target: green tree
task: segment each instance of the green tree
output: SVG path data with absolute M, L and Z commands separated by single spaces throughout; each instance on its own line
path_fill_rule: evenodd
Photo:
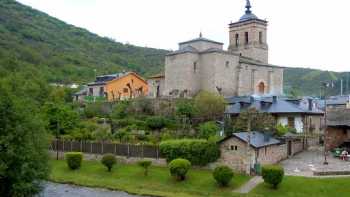
M 49 102 L 47 103 L 46 103 L 43 109 L 45 115 L 48 122 L 48 127 L 50 131 L 54 134 L 58 133 L 61 134 L 67 134 L 69 133 L 78 126 L 79 120 L 79 114 L 75 111 L 69 106 L 64 104 L 58 103 Z
M 271 132 L 275 132 L 276 121 L 274 117 L 272 115 L 265 113 L 258 112 L 255 108 L 250 108 L 240 113 L 242 114 L 240 114 L 236 119 L 234 125 L 234 129 L 236 132 L 245 131 L 247 130 L 248 121 L 250 118 L 251 126 L 251 130 L 254 131 Z
M 217 134 L 220 129 L 219 127 L 215 122 L 211 121 L 209 122 L 207 122 L 199 125 L 199 138 L 208 139 L 212 136 L 218 135 Z
M 28 98 L 22 98 L 15 96 L 6 88 L 0 83 L 0 195 L 5 197 L 16 196 L 32 196 L 40 191 L 40 181 L 48 176 L 48 156 L 47 152 L 48 146 L 48 141 L 43 120 L 41 117 L 36 105 Z
M 223 116 L 223 114 L 225 110 L 226 102 L 224 98 L 224 97 L 209 92 L 203 91 L 202 91 L 195 97 L 194 101 L 194 105 L 195 107 L 198 111 L 198 116 L 206 120 L 213 120 Z

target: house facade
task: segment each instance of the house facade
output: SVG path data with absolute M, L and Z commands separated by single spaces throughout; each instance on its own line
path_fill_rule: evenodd
M 254 168 L 256 164 L 264 165 L 269 164 L 275 164 L 303 150 L 302 142 L 298 140 L 290 140 L 288 144 L 286 141 L 277 139 L 261 132 L 254 131 L 249 133 L 247 132 L 233 133 L 232 135 L 225 138 L 219 142 L 221 154 L 220 158 L 218 162 L 222 164 L 226 165 L 235 170 L 239 172 L 250 173 Z M 248 148 L 248 139 L 250 145 Z
M 97 76 L 95 81 L 87 84 L 86 88 L 82 91 L 78 92 L 76 96 L 76 100 L 82 100 L 81 97 L 89 98 L 91 101 L 95 101 L 99 99 L 101 100 L 114 101 L 130 99 L 135 98 L 142 96 L 146 96 L 148 93 L 148 85 L 146 81 L 140 76 L 133 72 L 126 72 L 122 73 L 119 73 L 108 75 Z
M 350 143 L 350 109 L 329 109 L 331 110 L 327 110 L 327 128 L 326 130 L 324 142 L 326 146 L 326 149 L 330 151 L 331 150 L 338 147 L 344 143 Z
M 303 100 L 296 99 L 280 98 L 276 96 L 268 97 L 255 97 L 251 96 L 249 97 L 233 97 L 227 98 L 228 104 L 225 113 L 227 117 L 234 119 L 238 117 L 241 112 L 246 110 L 250 108 L 254 108 L 259 112 L 271 114 L 276 120 L 276 124 L 280 124 L 295 129 L 297 133 L 302 134 L 319 135 L 323 135 L 323 128 L 324 112 L 318 109 L 315 105 L 314 100 L 308 99 L 307 101 Z

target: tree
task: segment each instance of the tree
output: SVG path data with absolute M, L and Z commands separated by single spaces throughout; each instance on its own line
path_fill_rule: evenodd
M 176 102 L 176 113 L 178 116 L 188 118 L 190 120 L 194 117 L 197 111 L 197 110 L 194 105 L 194 102 L 191 100 L 185 99 L 181 99 Z
M 57 103 L 49 102 L 47 103 L 46 103 L 43 110 L 45 114 L 46 118 L 48 122 L 48 127 L 50 131 L 54 134 L 66 134 L 70 133 L 70 132 L 78 126 L 79 120 L 79 114 L 70 107 L 67 105 L 61 103 Z
M 249 118 L 251 125 L 251 131 L 273 132 L 275 131 L 276 121 L 274 117 L 272 115 L 265 113 L 258 112 L 255 108 L 250 108 L 245 111 L 241 112 L 241 113 L 237 118 L 235 121 L 234 125 L 234 129 L 236 132 L 245 131 L 247 130 L 248 120 Z
M 202 91 L 195 97 L 194 101 L 194 105 L 195 107 L 198 111 L 198 116 L 206 120 L 213 120 L 219 118 L 217 117 L 222 117 L 225 110 L 226 102 L 224 98 L 224 97 L 209 92 L 203 91 Z
M 166 127 L 167 123 L 167 120 L 161 116 L 151 116 L 146 119 L 146 123 L 149 129 L 150 128 L 151 130 L 155 130 L 159 132 L 165 127 Z
M 5 197 L 16 196 L 33 196 L 41 190 L 40 181 L 47 178 L 48 172 L 48 156 L 47 152 L 48 146 L 48 140 L 45 129 L 44 122 L 34 102 L 29 98 L 16 97 L 6 88 L 0 83 L 0 195 Z
M 214 136 L 215 136 L 220 129 L 216 123 L 212 121 L 211 122 L 207 122 L 199 125 L 199 137 L 205 139 L 209 139 L 209 137 Z

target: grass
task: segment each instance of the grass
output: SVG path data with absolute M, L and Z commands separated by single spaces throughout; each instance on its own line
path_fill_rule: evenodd
M 84 161 L 82 165 L 81 169 L 75 171 L 69 170 L 64 160 L 51 160 L 50 162 L 52 170 L 49 179 L 54 182 L 65 183 L 94 187 L 100 187 L 117 190 L 120 190 L 135 194 L 140 194 L 147 195 L 177 197 L 212 196 L 222 197 L 235 196 L 241 196 L 232 192 L 234 190 L 249 180 L 249 176 L 239 175 L 235 175 L 229 187 L 225 188 L 219 187 L 212 176 L 212 172 L 208 170 L 191 169 L 186 180 L 182 182 L 177 182 L 170 176 L 168 168 L 162 167 L 150 167 L 148 176 L 143 176 L 143 169 L 136 165 L 117 165 L 110 173 L 100 162 L 94 161 Z
M 253 191 L 249 193 L 249 196 L 266 197 L 328 197 L 332 196 L 341 197 L 350 197 L 350 178 L 317 178 L 295 177 L 287 176 L 279 186 L 278 190 L 274 190 L 269 186 L 263 183 L 256 187 Z

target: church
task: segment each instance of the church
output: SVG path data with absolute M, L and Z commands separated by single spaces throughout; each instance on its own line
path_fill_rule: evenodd
M 149 97 L 192 97 L 201 91 L 207 91 L 219 94 L 226 97 L 237 96 L 244 96 L 257 95 L 262 96 L 273 95 L 278 96 L 283 94 L 283 67 L 272 65 L 268 63 L 268 55 L 267 30 L 268 22 L 257 17 L 251 10 L 251 5 L 249 0 L 247 0 L 244 15 L 236 22 L 229 24 L 229 46 L 226 51 L 223 47 L 223 43 L 205 38 L 200 34 L 198 38 L 191 40 L 179 43 L 179 49 L 166 55 L 164 75 L 159 75 L 149 78 Z

